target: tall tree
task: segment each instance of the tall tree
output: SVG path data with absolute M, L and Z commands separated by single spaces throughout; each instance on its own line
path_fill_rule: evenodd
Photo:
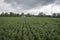
M 16 15 L 12 12 L 10 12 L 10 16 L 14 16 Z
M 45 15 L 43 12 L 41 12 L 37 15 L 41 17 Z
M 4 12 L 3 13 L 2 11 L 1 16 L 4 16 Z
M 7 12 L 3 15 L 8 16 L 9 16 L 9 14 Z
M 23 17 L 25 17 L 24 13 L 22 12 L 20 16 Z
M 31 17 L 32 16 L 29 12 L 28 14 L 27 12 L 26 17 Z
M 60 17 L 60 13 L 57 13 L 57 17 Z
M 52 16 L 55 17 L 58 15 L 55 13 L 53 13 Z

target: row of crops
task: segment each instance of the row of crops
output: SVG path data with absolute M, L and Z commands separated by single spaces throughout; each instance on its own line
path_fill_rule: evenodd
M 0 17 L 0 40 L 60 40 L 60 18 L 39 18 L 33 17 L 34 18 L 30 17 L 22 18 L 24 17 Z

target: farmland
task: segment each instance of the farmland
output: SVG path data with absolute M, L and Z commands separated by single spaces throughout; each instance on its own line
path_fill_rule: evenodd
M 60 18 L 55 18 L 41 17 L 0 17 L 0 40 L 60 40 Z

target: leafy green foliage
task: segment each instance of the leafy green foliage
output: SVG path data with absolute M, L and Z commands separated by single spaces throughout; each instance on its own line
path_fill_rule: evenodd
M 60 18 L 53 18 L 39 17 L 0 17 L 0 40 L 60 40 Z
M 60 18 L 60 13 L 52 13 L 52 15 L 46 15 L 47 13 L 46 14 L 42 12 L 41 12 L 37 15 L 36 15 L 29 13 L 26 14 L 22 12 L 20 15 L 20 13 L 8 12 L 10 13 L 6 12 L 4 13 L 3 11 L 0 15 L 0 17 L 55 17 Z

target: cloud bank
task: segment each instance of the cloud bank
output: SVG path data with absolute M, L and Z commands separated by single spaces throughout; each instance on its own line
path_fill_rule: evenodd
M 22 8 L 23 9 L 31 9 L 39 6 L 43 6 L 51 4 L 55 2 L 55 0 L 4 0 L 4 2 L 8 3 L 15 6 L 12 7 L 17 6 L 18 6 Z
M 24 12 L 28 13 L 29 12 L 34 14 L 35 12 L 37 15 L 38 12 L 42 12 L 50 14 L 51 10 L 51 6 L 54 4 L 53 8 L 54 7 L 53 9 L 57 10 L 55 12 L 59 12 L 60 8 L 59 9 L 60 5 L 60 0 L 0 0 L 0 12 L 5 12 L 3 11 L 8 12 L 16 12 L 21 13 L 19 12 Z M 52 11 L 54 12 L 54 10 Z

